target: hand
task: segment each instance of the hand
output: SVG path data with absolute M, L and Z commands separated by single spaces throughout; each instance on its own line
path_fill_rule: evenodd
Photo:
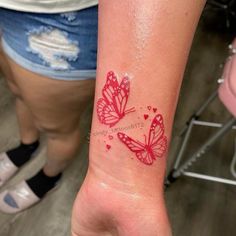
M 154 199 L 149 196 L 142 195 L 134 191 L 133 187 L 129 192 L 127 187 L 127 183 L 119 183 L 119 188 L 116 180 L 108 182 L 109 176 L 98 177 L 98 175 L 94 173 L 97 172 L 89 170 L 88 173 L 74 204 L 72 219 L 72 236 L 158 236 L 170 236 L 171 232 L 163 200 L 162 194 L 160 194 L 160 198 Z

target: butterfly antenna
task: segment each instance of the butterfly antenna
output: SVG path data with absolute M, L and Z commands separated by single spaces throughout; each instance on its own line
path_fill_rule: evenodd
M 125 111 L 125 114 L 132 112 L 136 111 L 135 110 L 135 107 L 133 107 Z
M 146 135 L 144 135 L 145 139 L 145 145 L 147 145 L 147 139 Z

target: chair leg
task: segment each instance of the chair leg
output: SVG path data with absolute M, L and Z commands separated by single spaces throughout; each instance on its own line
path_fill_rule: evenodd
M 214 101 L 214 100 L 218 95 L 218 90 L 217 90 L 213 92 L 210 96 L 199 108 L 190 118 L 186 123 L 185 127 L 182 130 L 179 135 L 180 136 L 181 136 L 187 131 L 188 127 L 190 124 L 190 123 L 193 119 L 198 120 L 200 116 L 205 110 L 212 101 Z
M 218 94 L 218 90 L 215 90 L 210 96 L 199 108 L 190 118 L 186 123 L 186 125 L 180 133 L 180 136 L 184 135 L 183 141 L 175 161 L 173 169 L 178 169 L 179 163 L 180 163 L 187 145 L 192 129 L 194 125 L 194 121 L 196 121 L 205 110 L 212 101 L 216 98 Z M 170 177 L 171 179 L 171 176 Z
M 234 178 L 236 178 L 236 172 L 235 168 L 236 162 L 236 138 L 235 140 L 234 149 L 234 153 L 231 163 L 230 167 L 230 171 Z
M 189 166 L 191 166 L 193 162 L 194 162 L 202 156 L 216 141 L 227 133 L 232 127 L 236 122 L 236 118 L 234 117 L 232 117 L 214 134 L 189 158 L 179 167 L 177 168 L 173 168 L 167 178 L 166 185 L 170 185 L 172 183 L 179 177 L 183 174 L 185 170 L 187 170 Z

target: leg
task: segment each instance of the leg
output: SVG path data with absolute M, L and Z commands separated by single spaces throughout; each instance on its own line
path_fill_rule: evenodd
M 94 90 L 94 80 L 70 81 L 59 81 L 43 77 L 43 76 L 27 71 L 8 58 L 16 82 L 21 92 L 22 99 L 32 112 L 35 123 L 38 129 L 46 133 L 48 139 L 47 146 L 48 150 L 47 155 L 47 160 L 45 166 L 34 176 L 29 179 L 18 184 L 15 188 L 7 190 L 0 195 L 0 209 L 6 213 L 15 213 L 25 209 L 38 202 L 48 191 L 52 189 L 60 178 L 62 172 L 74 158 L 79 146 L 79 136 L 80 138 L 79 123 L 81 114 L 92 95 Z M 17 189 L 28 193 L 27 197 L 22 199 Z
M 16 110 L 19 127 L 21 142 L 25 144 L 29 144 L 33 143 L 37 140 L 39 139 L 39 132 L 35 125 L 32 114 L 28 107 L 22 99 L 18 98 L 16 98 Z
M 75 127 L 75 130 L 70 132 L 67 134 L 58 134 L 57 137 L 53 138 L 48 138 L 47 162 L 46 163 L 44 167 L 44 172 L 49 176 L 54 176 L 63 171 L 66 167 L 72 160 L 73 158 L 76 154 L 77 153 L 80 141 L 80 136 L 79 127 Z
M 12 81 L 12 75 L 11 70 L 9 66 L 4 53 L 2 49 L 1 42 L 0 44 L 0 68 L 5 78 L 7 78 L 8 81 Z
M 48 138 L 48 144 L 47 162 L 44 168 L 45 173 L 50 176 L 58 175 L 71 161 L 77 152 L 79 145 L 79 122 L 81 114 L 89 100 L 92 97 L 94 89 L 94 80 L 74 81 L 59 81 L 46 78 L 28 71 L 17 65 L 12 60 L 8 59 L 12 69 L 13 74 L 16 79 L 16 83 L 20 90 L 24 101 L 31 110 L 37 127 L 46 133 Z
M 72 160 L 78 150 L 80 133 L 79 128 L 79 122 L 81 114 L 87 103 L 94 91 L 94 80 L 74 81 L 60 81 L 47 78 L 41 75 L 49 75 L 49 77 L 64 78 L 72 80 L 77 76 L 75 71 L 82 70 L 81 74 L 87 75 L 86 71 L 90 71 L 91 75 L 95 75 L 96 61 L 97 21 L 97 8 L 95 7 L 90 9 L 76 12 L 76 19 L 72 22 L 60 15 L 48 14 L 46 18 L 35 14 L 30 15 L 16 12 L 3 12 L 4 27 L 6 35 L 11 31 L 9 36 L 12 40 L 6 43 L 6 51 L 9 56 L 8 61 L 15 79 L 16 86 L 20 91 L 20 96 L 32 114 L 36 127 L 47 134 L 48 142 L 47 162 L 42 170 L 23 185 L 18 184 L 13 190 L 9 190 L 0 196 L 0 208 L 5 212 L 17 212 L 32 205 L 18 194 L 16 189 L 20 189 L 31 194 L 29 194 L 34 203 L 38 200 L 34 196 L 41 198 L 32 186 L 41 187 L 49 184 L 45 180 L 53 179 L 59 176 L 64 169 Z M 23 34 L 12 35 L 14 31 L 8 23 L 8 19 L 14 15 L 18 17 L 19 28 Z M 40 30 L 39 23 L 42 23 L 40 17 L 44 18 L 44 25 L 48 25 L 48 30 L 43 29 L 40 33 L 28 32 L 27 24 Z M 71 68 L 72 77 L 66 76 L 67 72 Z M 24 49 L 31 47 L 32 53 Z M 21 43 L 21 47 L 15 47 L 17 43 Z M 32 62 L 40 67 L 32 66 Z M 37 184 L 39 178 L 41 182 Z M 61 20 L 65 20 L 64 24 Z
M 22 99 L 20 90 L 15 81 L 13 74 L 6 57 L 0 45 L 0 61 L 1 71 L 2 71 L 10 89 L 16 97 L 16 111 L 19 125 L 21 144 L 15 148 L 5 151 L 7 152 L 0 153 L 0 185 L 1 186 L 6 183 L 6 181 L 14 175 L 17 171 L 19 167 L 20 167 L 28 161 L 37 148 L 39 144 L 38 140 L 39 136 L 39 133 L 34 124 L 33 119 L 31 112 Z
M 28 144 L 32 143 L 39 138 L 39 133 L 35 126 L 31 112 L 27 106 L 21 98 L 21 92 L 15 81 L 14 77 L 6 57 L 2 49 L 1 44 L 0 47 L 0 67 L 3 73 L 9 87 L 11 91 L 16 97 L 16 110 L 18 121 L 20 133 L 21 141 L 23 143 Z

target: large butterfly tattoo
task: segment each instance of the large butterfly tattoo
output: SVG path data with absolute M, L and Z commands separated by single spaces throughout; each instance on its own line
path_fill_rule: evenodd
M 129 109 L 125 109 L 128 101 L 130 88 L 130 83 L 129 78 L 128 76 L 124 76 L 120 84 L 118 83 L 116 75 L 111 71 L 112 72 L 108 72 L 107 77 L 106 83 L 103 88 L 102 91 L 102 95 L 103 97 L 98 100 L 97 105 L 97 112 L 99 120 L 102 124 L 109 125 L 109 128 L 113 126 L 117 123 L 128 113 L 135 111 L 134 107 Z
M 162 157 L 165 153 L 167 149 L 167 138 L 164 134 L 164 128 L 163 119 L 162 115 L 158 114 L 154 117 L 154 118 L 151 124 L 148 137 L 148 141 L 145 134 L 145 143 L 142 143 L 134 140 L 125 134 L 119 131 L 117 135 L 121 142 L 125 144 L 131 151 L 135 153 L 136 157 L 143 163 L 147 165 L 152 165 L 154 161 L 155 160 Z

